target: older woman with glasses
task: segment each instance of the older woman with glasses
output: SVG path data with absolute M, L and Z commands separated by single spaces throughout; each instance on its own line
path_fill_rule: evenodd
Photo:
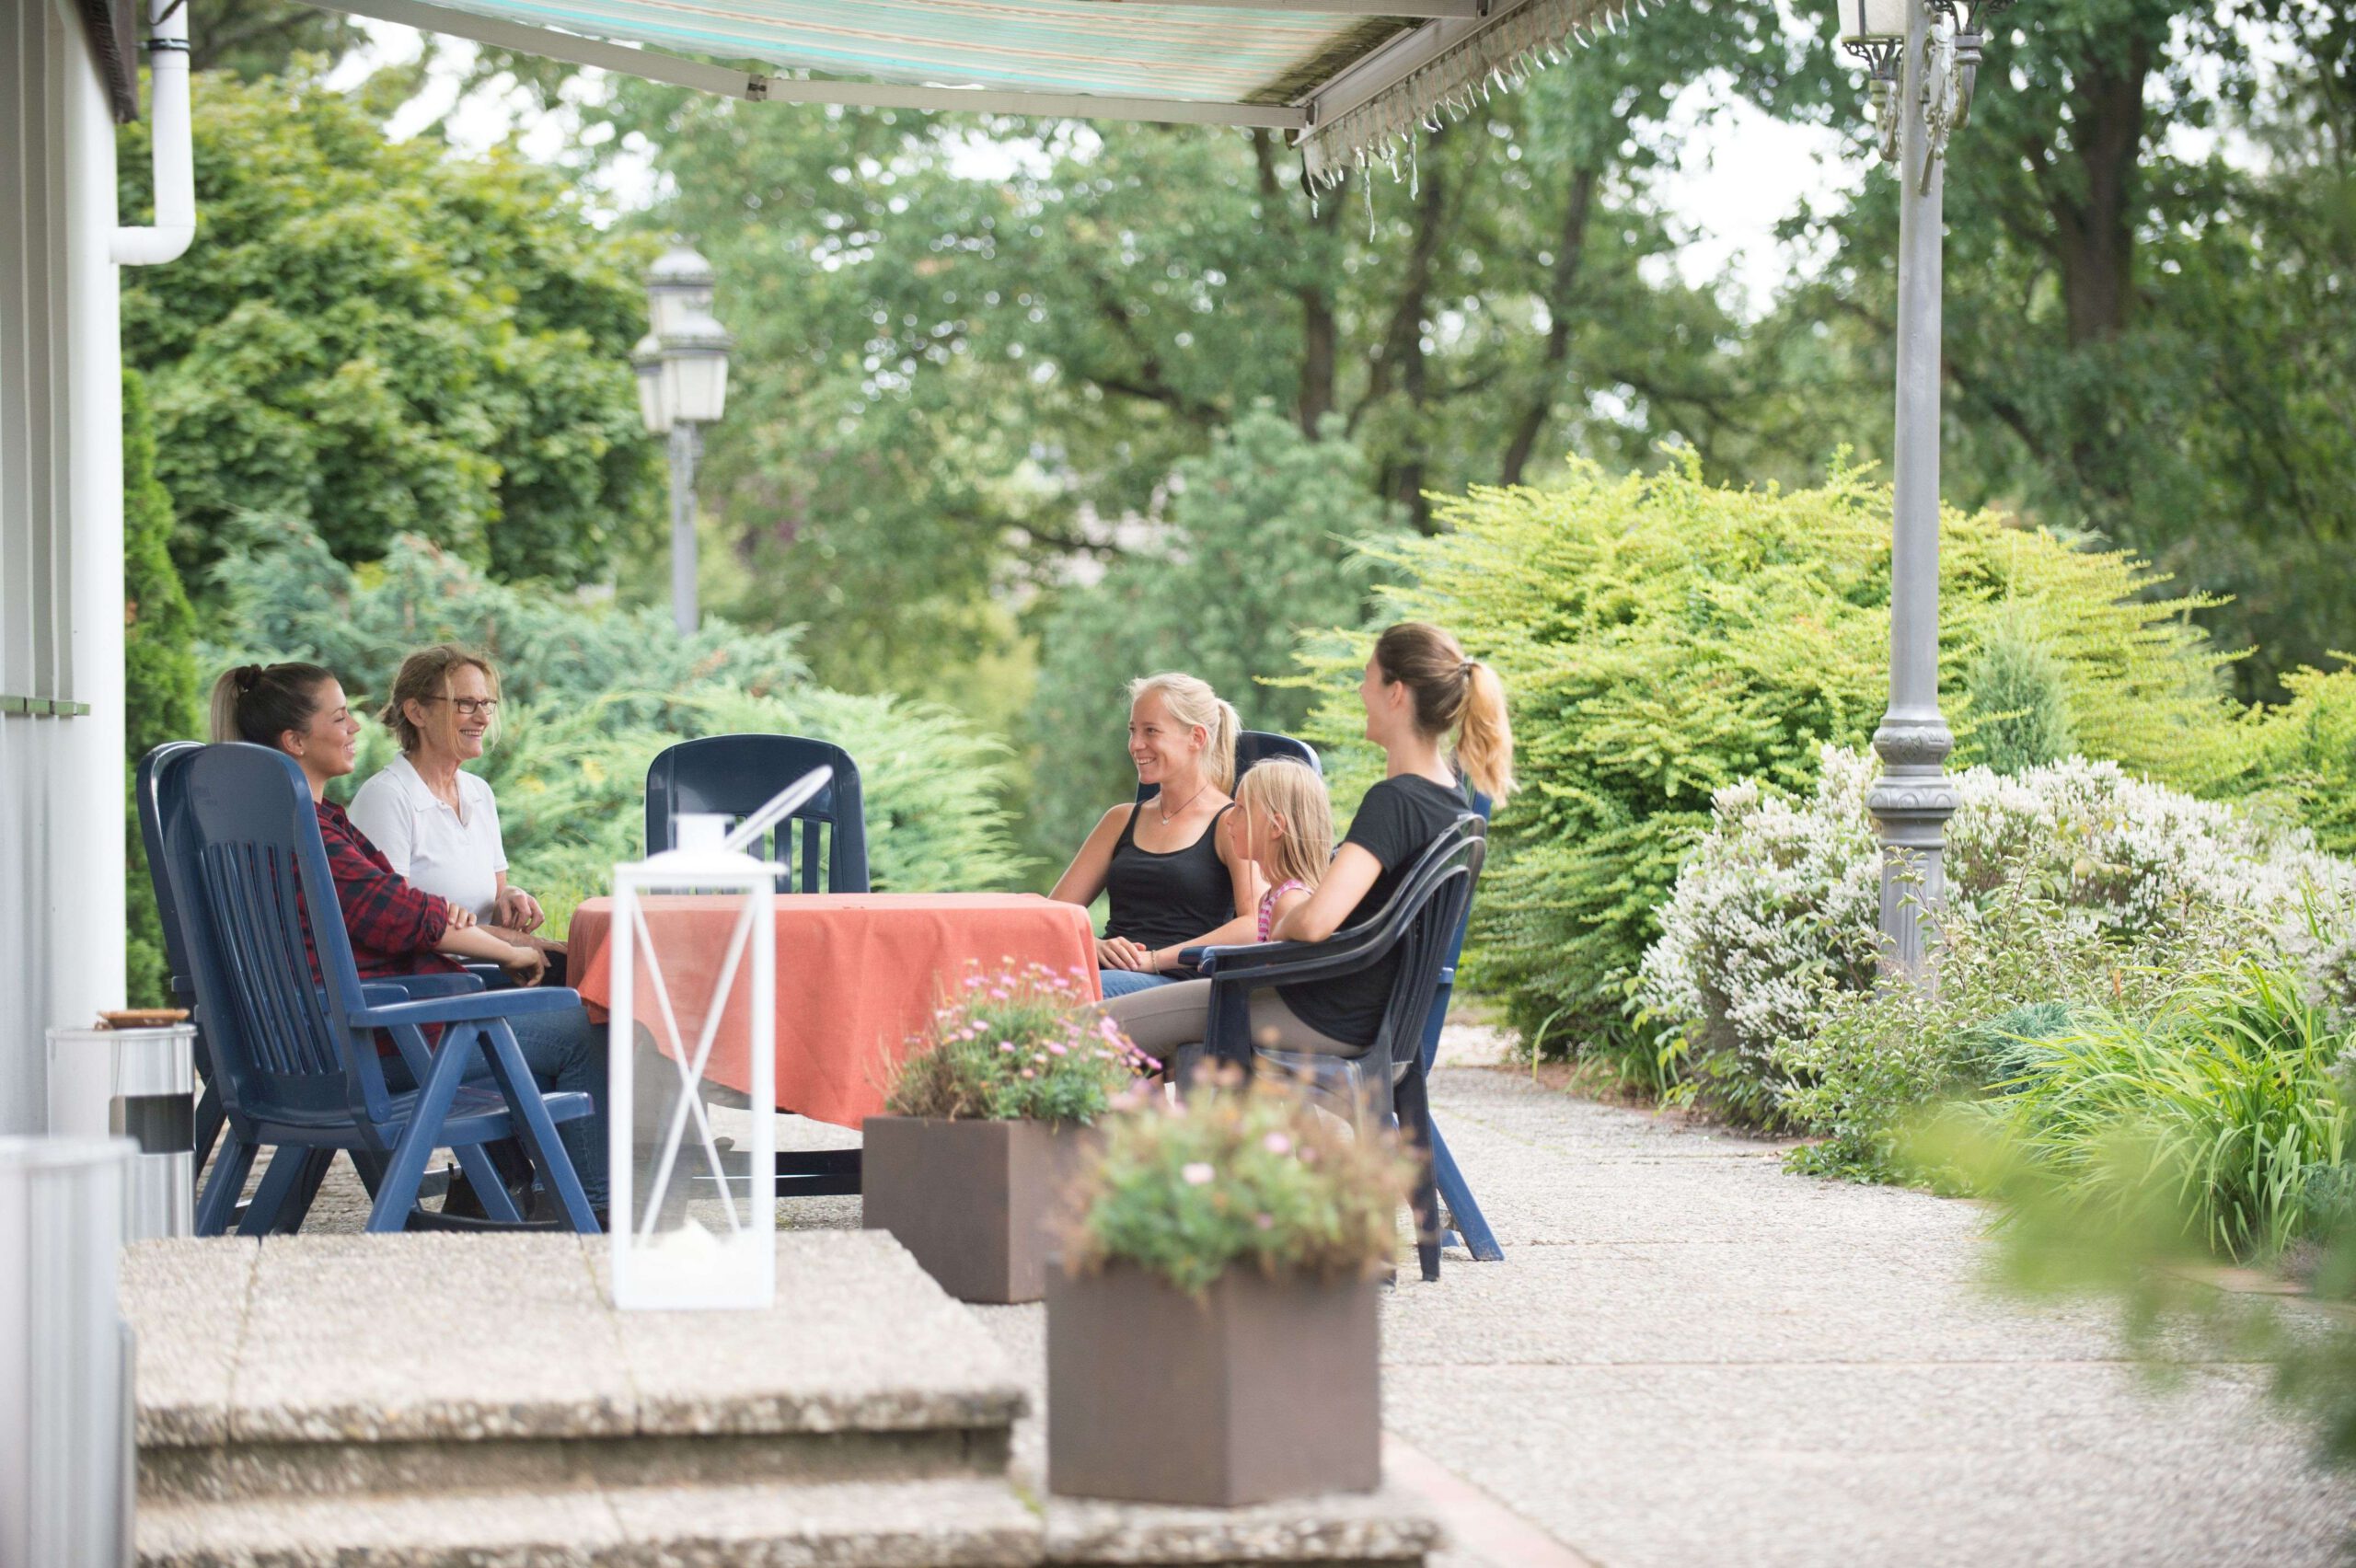
M 378 718 L 398 739 L 402 755 L 360 787 L 348 810 L 352 822 L 410 884 L 443 898 L 507 941 L 542 953 L 552 983 L 563 984 L 564 948 L 533 935 L 545 917 L 536 898 L 509 882 L 496 801 L 489 781 L 461 766 L 482 756 L 500 701 L 496 673 L 486 658 L 462 647 L 444 643 L 411 654 L 403 662 Z

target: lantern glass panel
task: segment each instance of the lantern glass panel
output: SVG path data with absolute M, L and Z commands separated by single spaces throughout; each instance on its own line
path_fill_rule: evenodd
M 680 819 L 682 848 L 617 869 L 610 934 L 609 1085 L 611 1176 L 610 1233 L 616 1304 L 627 1309 L 766 1308 L 775 1290 L 774 866 L 715 847 L 724 822 L 700 833 Z
M 1901 40 L 1907 35 L 1912 7 L 1918 0 L 1838 0 L 1842 42 L 1860 42 Z
M 703 423 L 716 422 L 723 414 L 726 390 L 727 359 L 723 352 L 710 350 L 674 351 L 677 368 L 677 401 L 674 406 L 675 417 Z
M 640 408 L 644 427 L 653 434 L 667 434 L 673 422 L 659 359 L 649 358 L 639 361 L 635 366 Z

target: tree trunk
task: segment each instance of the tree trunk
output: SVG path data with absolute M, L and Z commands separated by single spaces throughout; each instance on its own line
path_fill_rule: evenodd
M 2133 254 L 2132 201 L 2146 119 L 2145 86 L 2155 55 L 2155 40 L 2139 37 L 2131 41 L 2123 58 L 2092 58 L 2080 63 L 2073 131 L 2078 179 L 2070 182 L 2077 188 L 2050 198 L 2058 235 L 2068 340 L 2073 348 L 2109 340 L 2124 329 L 2131 306 Z
M 1519 483 L 1551 413 L 1558 375 L 1566 359 L 1570 330 L 1570 310 L 1597 179 L 1594 170 L 1583 167 L 1574 171 L 1546 299 L 1550 323 L 1535 389 L 1518 420 L 1502 465 L 1500 483 L 1509 486 Z
M 1304 433 L 1314 440 L 1324 417 L 1335 409 L 1339 329 L 1330 281 L 1321 269 L 1298 268 L 1292 292 L 1302 311 L 1302 342 L 1296 409 L 1297 420 Z M 1276 145 L 1270 132 L 1255 129 L 1253 139 L 1264 221 L 1273 224 L 1282 218 L 1288 230 L 1297 226 L 1299 211 L 1286 190 L 1277 168 Z M 1341 204 L 1337 201 L 1310 220 L 1313 226 L 1330 230 L 1337 219 Z

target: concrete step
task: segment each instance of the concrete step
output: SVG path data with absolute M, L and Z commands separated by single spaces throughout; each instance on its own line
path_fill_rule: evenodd
M 140 1568 L 674 1568 L 706 1564 L 746 1568 L 1010 1568 L 1039 1562 L 1040 1522 L 1002 1482 L 971 1480 L 890 1483 L 595 1489 L 549 1493 L 255 1498 L 222 1503 L 143 1504 L 137 1523 Z
M 121 1279 L 126 1313 L 139 1335 L 138 1425 L 143 1497 L 190 1502 L 311 1494 L 908 1480 L 1004 1475 L 1009 1431 L 1025 1400 L 1000 1352 L 889 1238 L 872 1231 L 780 1234 L 778 1306 L 768 1312 L 617 1312 L 603 1287 L 604 1250 L 560 1235 L 341 1237 L 144 1243 L 125 1251 Z

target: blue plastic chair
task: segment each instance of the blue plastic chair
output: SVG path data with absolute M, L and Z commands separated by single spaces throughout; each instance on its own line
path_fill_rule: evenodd
M 1260 761 L 1281 757 L 1301 762 L 1322 776 L 1322 761 L 1317 752 L 1306 743 L 1290 736 L 1272 732 L 1242 731 L 1238 733 L 1236 750 L 1236 776 L 1239 779 Z M 1140 784 L 1136 794 L 1136 801 L 1141 804 L 1158 793 L 1160 786 Z
M 1417 1180 L 1412 1197 L 1423 1278 L 1438 1279 L 1441 1239 L 1435 1162 L 1432 1159 L 1425 1043 L 1442 971 L 1461 941 L 1465 917 L 1485 855 L 1485 820 L 1468 813 L 1423 853 L 1383 909 L 1367 922 L 1343 929 L 1322 942 L 1283 942 L 1187 950 L 1212 986 L 1204 1055 L 1251 1070 L 1264 1059 L 1301 1078 L 1315 1092 L 1341 1099 L 1355 1121 L 1395 1122 L 1416 1161 Z M 1248 1001 L 1255 989 L 1359 973 L 1395 952 L 1399 963 L 1376 1038 L 1363 1053 L 1353 1056 L 1266 1050 L 1252 1041 Z
M 197 1205 L 197 1234 L 224 1234 L 259 1150 L 278 1149 L 238 1230 L 255 1236 L 296 1223 L 334 1150 L 349 1151 L 375 1193 L 366 1228 L 377 1234 L 407 1228 L 433 1149 L 451 1147 L 494 1221 L 520 1220 L 482 1146 L 518 1136 L 575 1230 L 595 1233 L 597 1222 L 555 1131 L 558 1123 L 592 1114 L 589 1095 L 539 1091 L 506 1020 L 579 1005 L 575 992 L 535 989 L 486 994 L 473 976 L 458 974 L 364 983 L 357 974 L 308 790 L 292 759 L 267 748 L 229 743 L 173 758 L 156 773 L 163 857 L 226 1123 L 226 1137 Z M 420 1087 L 401 1094 L 388 1090 L 375 1043 L 386 1030 Z M 314 980 L 304 942 L 308 925 L 325 984 Z M 489 1084 L 464 1081 L 478 1061 L 489 1066 Z M 429 1050 L 422 1030 L 441 1025 L 439 1047 Z M 305 910 L 331 912 L 306 923 Z
M 710 737 L 679 743 L 664 750 L 650 767 L 646 787 L 646 842 L 649 855 L 676 847 L 675 819 L 679 813 L 715 813 L 741 821 L 814 767 L 828 767 L 835 770 L 829 785 L 774 830 L 772 860 L 787 868 L 780 876 L 779 892 L 820 892 L 819 866 L 825 866 L 825 891 L 831 893 L 870 892 L 862 796 L 858 767 L 846 751 L 829 743 L 789 735 L 750 733 Z M 792 824 L 802 826 L 800 854 L 794 852 Z M 821 828 L 826 830 L 826 854 L 821 858 Z
M 1442 1244 L 1459 1239 L 1474 1261 L 1503 1261 L 1504 1254 L 1435 1122 L 1427 1122 L 1427 1132 L 1438 1193 L 1453 1227 L 1441 1234 Z M 1422 1069 L 1426 1080 L 1433 1069 L 1459 962 L 1469 927 L 1472 899 L 1469 894 L 1442 966 L 1422 1045 Z M 1494 808 L 1490 796 L 1475 791 L 1471 803 L 1485 824 Z

